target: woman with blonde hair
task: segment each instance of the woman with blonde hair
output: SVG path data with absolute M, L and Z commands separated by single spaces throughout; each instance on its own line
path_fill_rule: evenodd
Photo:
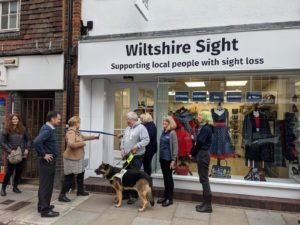
M 173 204 L 173 199 L 174 183 L 172 174 L 172 170 L 175 169 L 175 163 L 178 152 L 178 143 L 176 134 L 175 130 L 176 128 L 176 124 L 173 118 L 168 116 L 163 119 L 163 130 L 160 139 L 160 147 L 159 145 L 160 151 L 159 153 L 161 169 L 163 174 L 164 182 L 165 189 L 163 198 L 159 199 L 157 202 L 158 204 L 162 204 L 163 208 Z
M 151 176 L 152 169 L 151 167 L 152 159 L 154 155 L 157 151 L 157 129 L 153 121 L 152 117 L 149 113 L 145 113 L 140 115 L 140 119 L 142 123 L 146 128 L 148 132 L 150 140 L 149 144 L 146 147 L 146 151 L 143 160 L 143 167 L 145 172 L 150 176 Z
M 197 161 L 198 172 L 199 176 L 200 183 L 202 184 L 203 190 L 203 203 L 196 206 L 196 211 L 201 212 L 212 213 L 212 206 L 211 204 L 212 200 L 212 196 L 209 181 L 208 174 L 209 170 L 210 156 L 208 151 L 212 143 L 212 135 L 214 130 L 212 125 L 213 121 L 210 111 L 203 110 L 198 113 L 199 131 L 195 141 L 195 145 L 193 147 L 191 152 L 191 156 L 195 157 Z
M 58 200 L 62 202 L 70 202 L 70 199 L 66 197 L 66 194 L 69 190 L 71 188 L 74 175 L 77 175 L 77 196 L 85 196 L 90 194 L 84 191 L 84 184 L 83 186 L 84 178 L 84 168 L 85 170 L 84 161 L 84 148 L 86 144 L 85 141 L 99 139 L 99 136 L 84 136 L 79 132 L 80 122 L 80 117 L 76 116 L 71 117 L 68 122 L 69 127 L 66 134 L 66 149 L 63 155 L 64 167 L 64 180 L 60 195 Z

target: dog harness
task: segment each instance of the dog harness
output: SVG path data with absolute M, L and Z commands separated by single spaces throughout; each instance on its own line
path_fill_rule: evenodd
M 110 180 L 112 180 L 116 177 L 120 179 L 122 185 L 122 179 L 125 174 L 127 171 L 126 169 L 122 169 L 119 173 L 115 174 Z

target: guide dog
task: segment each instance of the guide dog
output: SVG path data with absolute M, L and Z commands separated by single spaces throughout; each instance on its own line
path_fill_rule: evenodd
M 102 163 L 94 172 L 98 175 L 102 174 L 106 179 L 110 180 L 112 186 L 116 192 L 116 206 L 117 208 L 121 207 L 122 203 L 122 194 L 123 190 L 137 190 L 138 194 L 141 199 L 143 204 L 141 208 L 139 208 L 139 212 L 143 212 L 146 208 L 148 203 L 150 202 L 151 206 L 154 206 L 154 198 L 152 192 L 153 187 L 151 177 L 143 171 L 133 170 L 131 169 L 127 170 L 123 170 L 120 168 L 114 167 L 108 164 Z

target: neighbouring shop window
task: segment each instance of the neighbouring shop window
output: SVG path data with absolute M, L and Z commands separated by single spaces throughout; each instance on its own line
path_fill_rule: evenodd
M 164 115 L 172 115 L 177 125 L 176 133 L 178 138 L 179 148 L 176 174 L 181 175 L 198 176 L 196 164 L 190 160 L 189 156 L 193 137 L 197 136 L 198 129 L 197 122 L 197 111 L 202 110 L 207 110 L 211 112 L 214 122 L 214 134 L 213 141 L 210 151 L 211 158 L 210 169 L 210 175 L 215 178 L 246 180 L 261 182 L 300 183 L 300 111 L 300 83 L 299 74 L 279 74 L 272 75 L 268 74 L 252 75 L 229 75 L 224 76 L 217 75 L 205 76 L 177 76 L 170 78 L 159 77 L 157 96 L 157 126 L 161 131 L 161 122 Z M 156 172 L 161 172 L 159 167 Z
M 127 127 L 126 116 L 130 109 L 130 89 L 128 88 L 124 89 L 122 89 L 115 91 L 115 99 L 114 106 L 115 104 L 114 125 L 114 134 L 121 134 L 126 127 Z M 119 139 L 115 138 L 114 141 L 114 148 L 115 150 L 119 150 L 119 147 L 120 143 Z
M 6 107 L 6 98 L 0 97 L 0 132 L 2 133 L 4 130 L 5 121 Z M 1 151 L 0 154 L 0 182 L 2 182 L 5 174 L 5 164 L 4 151 Z
M 0 31 L 11 30 L 19 29 L 20 25 L 20 1 L 3 1 L 5 2 L 0 2 L 0 14 L 1 12 L 0 21 Z

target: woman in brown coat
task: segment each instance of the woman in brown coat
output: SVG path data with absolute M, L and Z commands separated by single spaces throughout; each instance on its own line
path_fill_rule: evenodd
M 66 194 L 69 190 L 71 188 L 74 175 L 77 175 L 77 196 L 85 196 L 90 194 L 84 191 L 83 183 L 84 181 L 84 167 L 85 169 L 84 162 L 84 148 L 86 144 L 85 141 L 99 139 L 99 136 L 85 136 L 81 135 L 79 131 L 80 123 L 80 119 L 77 115 L 68 120 L 69 128 L 66 134 L 66 145 L 67 143 L 66 149 L 63 155 L 64 165 L 64 180 L 63 184 L 59 198 L 59 201 L 66 202 L 70 202 L 70 199 L 66 197 Z

